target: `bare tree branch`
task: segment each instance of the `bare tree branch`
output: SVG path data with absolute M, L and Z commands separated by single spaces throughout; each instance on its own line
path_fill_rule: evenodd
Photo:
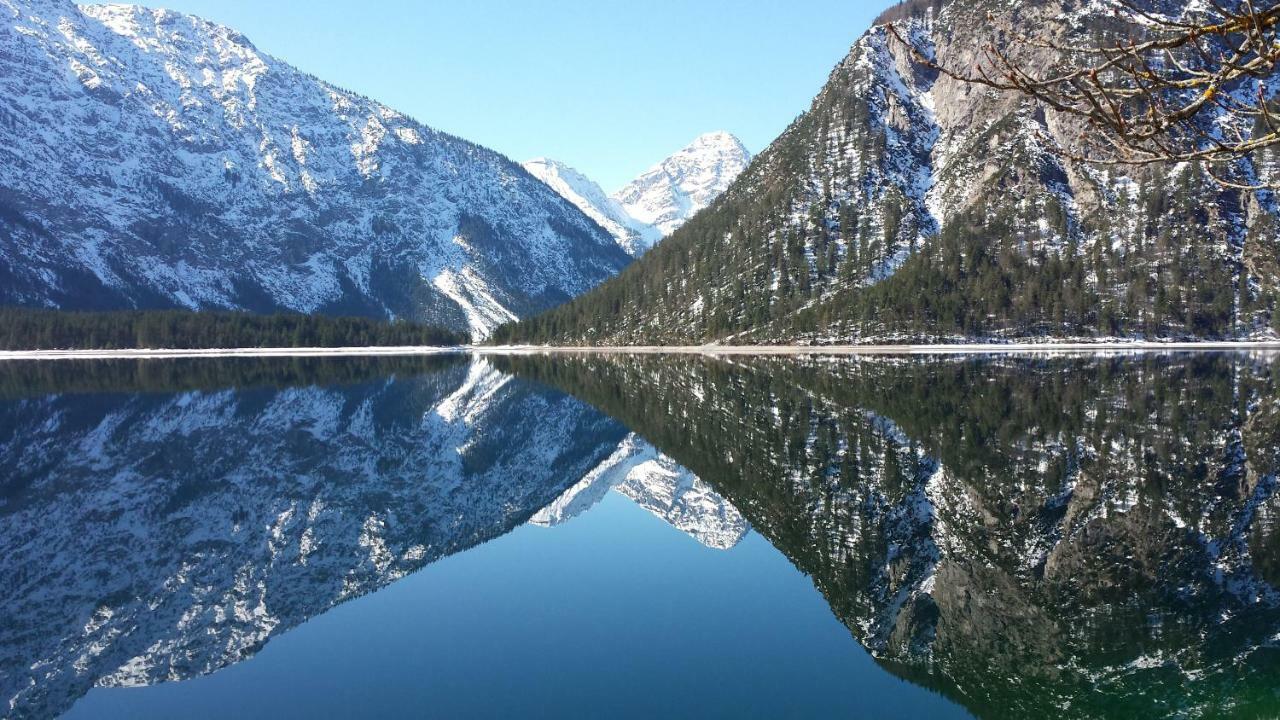
M 1117 21 L 1107 39 L 1093 45 L 1014 33 L 1005 48 L 987 45 L 973 68 L 952 68 L 921 53 L 892 22 L 886 27 L 893 38 L 912 53 L 916 62 L 954 80 L 1020 94 L 1060 114 L 1078 119 L 1086 127 L 1077 146 L 1059 149 L 1068 158 L 1092 164 L 1137 166 L 1198 160 L 1210 166 L 1211 176 L 1223 185 L 1243 189 L 1275 187 L 1240 181 L 1240 163 L 1261 149 L 1280 146 L 1280 126 L 1273 104 L 1280 66 L 1280 0 L 1211 0 L 1197 12 L 1171 18 L 1144 7 L 1136 0 L 1111 0 Z M 1015 56 L 1027 48 L 1056 52 L 1056 66 L 1037 74 Z

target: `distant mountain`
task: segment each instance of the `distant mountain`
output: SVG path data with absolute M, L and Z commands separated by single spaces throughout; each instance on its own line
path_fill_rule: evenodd
M 79 309 L 184 307 L 341 314 L 426 321 L 483 335 L 498 324 L 552 307 L 589 289 L 631 261 L 596 223 L 514 163 L 495 152 L 433 130 L 381 104 L 321 81 L 261 52 L 236 31 L 178 13 L 118 5 L 78 6 L 67 0 L 0 0 L 0 303 Z
M 560 162 L 545 158 L 540 158 L 524 163 L 525 169 L 572 203 L 612 235 L 622 249 L 632 256 L 639 256 L 654 245 L 662 236 L 658 229 L 635 219 L 614 199 L 606 195 L 598 184 L 578 171 Z
M 737 138 L 727 132 L 713 132 L 698 137 L 692 143 L 642 175 L 613 196 L 633 218 L 658 228 L 663 236 L 669 235 L 720 196 L 749 165 L 752 156 Z
M 1224 188 L 1193 163 L 1132 169 L 1087 167 L 1065 162 L 1056 150 L 1074 139 L 1080 127 L 1015 95 L 980 89 L 927 70 L 879 24 L 860 38 L 807 110 L 716 201 L 618 277 L 563 308 L 503 332 L 501 340 L 600 344 L 945 341 L 966 338 L 1273 338 L 1280 329 L 1280 225 L 1275 195 Z M 918 52 L 953 67 L 971 68 L 982 47 L 1031 30 L 1082 43 L 1109 31 L 1114 16 L 1099 3 L 912 0 L 890 14 Z M 1278 178 L 1280 158 L 1273 149 L 1240 164 L 1240 180 Z M 1032 68 L 1051 67 L 1056 58 L 1041 48 L 1023 47 L 1014 60 Z M 1195 12 L 1196 3 L 1151 3 L 1154 12 Z M 628 193 L 619 199 L 634 217 L 658 222 L 635 209 L 640 201 Z
M 607 196 L 597 183 L 565 164 L 543 158 L 525 163 L 525 168 L 573 203 L 612 234 L 621 246 L 633 256 L 639 256 L 715 200 L 748 166 L 751 155 L 737 138 L 725 132 L 715 132 L 700 136 L 691 144 L 657 165 L 613 195 Z

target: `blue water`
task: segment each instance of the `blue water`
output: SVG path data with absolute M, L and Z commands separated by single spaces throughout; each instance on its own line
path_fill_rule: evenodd
M 835 618 L 812 582 L 757 533 L 727 552 L 706 547 L 613 492 L 599 506 L 556 528 L 524 526 L 501 538 L 436 563 L 373 594 L 345 603 L 274 639 L 254 657 L 199 678 L 141 688 L 94 688 L 71 709 L 69 718 L 613 717 L 833 717 L 942 718 L 968 715 L 933 692 L 900 680 L 878 666 Z
M 1280 717 L 1280 451 L 1280 393 L 1273 356 L 1151 354 L 1139 356 L 815 361 L 792 358 L 534 357 L 0 365 L 0 716 L 14 720 L 72 718 L 638 717 L 648 718 L 925 717 L 1041 718 Z

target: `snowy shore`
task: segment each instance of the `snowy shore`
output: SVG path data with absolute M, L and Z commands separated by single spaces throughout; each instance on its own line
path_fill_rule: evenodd
M 1280 351 L 1280 341 L 1242 341 L 1237 342 L 1162 343 L 1156 342 L 955 344 L 941 345 L 787 346 L 729 346 L 723 345 L 669 346 L 571 347 L 536 346 L 404 347 L 190 349 L 78 350 L 1 351 L 0 360 L 119 359 L 169 359 L 192 358 L 349 357 L 437 355 L 469 353 L 479 355 L 532 354 L 640 354 L 663 355 L 949 355 L 976 354 L 1164 352 Z

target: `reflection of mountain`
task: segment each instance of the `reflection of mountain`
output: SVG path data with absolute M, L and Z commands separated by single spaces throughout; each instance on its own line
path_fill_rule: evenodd
M 1271 361 L 1218 356 L 1100 359 L 803 361 L 759 359 L 734 364 L 684 359 L 598 357 L 503 360 L 499 366 L 564 386 L 622 421 L 720 492 L 769 540 L 811 576 L 838 616 L 881 663 L 908 679 L 941 690 L 982 717 L 1126 717 L 1276 715 L 1280 703 L 1273 690 L 1280 678 L 1280 566 L 1276 472 L 1280 464 L 1280 406 Z
M 252 655 L 273 636 L 348 599 L 374 590 L 439 558 L 473 547 L 518 526 L 611 454 L 627 433 L 619 425 L 569 397 L 500 375 L 484 363 L 439 362 L 412 374 L 393 362 L 394 377 L 341 372 L 336 360 L 321 377 L 365 377 L 356 384 L 323 388 L 308 384 L 297 363 L 282 361 L 268 371 L 261 365 L 187 365 L 188 377 L 206 377 L 210 388 L 240 385 L 235 369 L 251 370 L 253 388 L 109 395 L 109 382 L 78 381 L 83 394 L 28 397 L 0 402 L 0 606 L 0 687 L 7 717 L 47 716 L 65 709 L 92 686 L 146 684 L 207 673 Z M 145 366 L 127 364 L 112 370 L 136 385 Z M 0 374 L 45 372 L 7 365 Z M 275 375 L 289 387 L 261 383 Z
M 637 436 L 629 435 L 619 446 L 617 451 L 551 504 L 535 515 L 531 522 L 548 527 L 559 525 L 581 514 L 595 505 L 611 490 L 615 490 L 645 509 L 708 547 L 728 550 L 740 542 L 750 527 L 739 512 L 706 484 Z

